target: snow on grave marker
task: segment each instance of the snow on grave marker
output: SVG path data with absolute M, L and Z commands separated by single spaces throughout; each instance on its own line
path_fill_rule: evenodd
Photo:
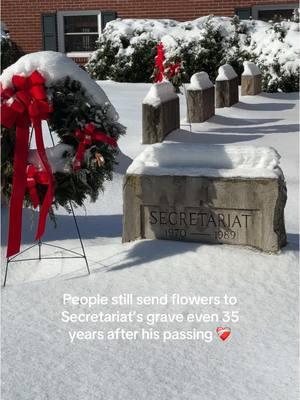
M 242 73 L 241 80 L 241 94 L 242 96 L 249 95 L 255 95 L 261 93 L 262 77 L 261 72 L 257 65 L 252 62 L 246 61 L 243 63 L 244 67 L 244 72 Z
M 279 155 L 273 148 L 248 146 L 214 145 L 164 143 L 147 147 L 134 161 L 128 169 L 124 179 L 123 194 L 124 209 L 123 230 L 123 242 L 139 239 L 163 239 L 189 241 L 233 244 L 251 246 L 269 252 L 276 252 L 287 243 L 284 222 L 284 209 L 287 197 L 284 177 L 279 165 Z
M 151 144 L 163 141 L 166 136 L 172 131 L 180 127 L 179 106 L 179 97 L 174 91 L 172 84 L 166 81 L 159 83 L 154 83 L 151 87 L 142 104 L 143 109 L 143 137 L 142 144 Z
M 189 123 L 194 123 L 203 122 L 215 115 L 215 91 L 213 83 L 211 82 L 207 73 L 202 71 L 193 75 L 191 78 L 191 83 L 187 87 L 187 113 Z
M 238 76 L 234 70 L 229 64 L 225 64 L 220 67 L 218 71 L 218 75 L 216 79 L 215 85 L 216 89 L 216 107 L 219 108 L 226 107 L 230 107 L 239 101 L 238 90 Z

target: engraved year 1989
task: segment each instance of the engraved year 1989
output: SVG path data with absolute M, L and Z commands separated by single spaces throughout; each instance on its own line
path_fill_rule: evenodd
M 236 231 L 225 231 L 219 230 L 214 232 L 215 235 L 214 236 L 215 239 L 224 240 L 232 240 L 236 239 L 237 233 L 236 235 Z

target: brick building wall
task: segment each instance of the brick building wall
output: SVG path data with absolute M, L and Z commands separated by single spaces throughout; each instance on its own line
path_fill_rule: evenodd
M 103 11 L 108 10 L 115 11 L 120 18 L 166 18 L 175 19 L 179 21 L 191 20 L 202 16 L 211 14 L 223 16 L 230 16 L 234 15 L 237 8 L 250 7 L 258 5 L 263 5 L 290 4 L 292 1 L 282 0 L 262 0 L 258 1 L 244 0 L 160 0 L 138 0 L 49 0 L 45 1 L 35 0 L 4 0 L 2 3 L 2 21 L 4 21 L 12 39 L 19 47 L 23 51 L 27 53 L 43 50 L 43 45 L 42 22 L 41 15 L 47 13 L 55 13 L 59 11 L 94 10 L 99 10 Z

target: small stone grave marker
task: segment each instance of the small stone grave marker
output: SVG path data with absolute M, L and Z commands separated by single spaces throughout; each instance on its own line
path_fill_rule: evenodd
M 215 115 L 215 92 L 213 83 L 211 82 L 207 73 L 202 71 L 193 75 L 191 78 L 191 83 L 187 87 L 187 118 L 190 123 L 196 123 L 203 122 Z
M 230 107 L 239 101 L 238 86 L 238 76 L 234 70 L 228 63 L 219 67 L 218 74 L 215 84 L 216 92 L 216 107 L 219 108 L 226 107 Z
M 154 144 L 152 143 L 162 142 L 167 135 L 174 130 L 180 128 L 180 120 L 179 97 L 175 92 L 172 84 L 168 82 L 154 83 L 143 101 L 142 107 L 143 121 L 143 134 L 142 143 L 145 144 Z
M 244 70 L 241 77 L 241 94 L 242 96 L 249 95 L 256 95 L 260 93 L 261 93 L 262 79 L 261 71 L 260 70 L 255 63 L 247 61 L 246 60 L 243 64 L 244 66 Z
M 124 205 L 123 228 L 123 242 L 144 238 L 233 244 L 251 246 L 269 252 L 276 252 L 287 243 L 284 222 L 284 209 L 287 196 L 284 178 L 279 165 L 279 155 L 273 148 L 256 148 L 252 146 L 212 145 L 164 143 L 150 146 L 136 158 L 128 169 L 124 179 L 123 196 Z

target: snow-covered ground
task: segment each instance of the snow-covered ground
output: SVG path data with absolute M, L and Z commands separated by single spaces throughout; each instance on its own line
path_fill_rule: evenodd
M 289 244 L 277 255 L 271 255 L 244 248 L 226 245 L 212 245 L 166 241 L 144 241 L 122 244 L 122 178 L 129 164 L 143 149 L 141 143 L 141 103 L 149 89 L 149 84 L 100 83 L 120 115 L 121 122 L 127 126 L 127 135 L 119 141 L 122 154 L 113 181 L 107 183 L 105 192 L 95 204 L 86 204 L 86 210 L 76 210 L 92 274 L 87 276 L 83 260 L 35 261 L 11 264 L 9 268 L 7 286 L 2 292 L 2 400 L 201 400 L 268 400 L 297 399 L 298 331 L 298 158 L 298 93 L 263 94 L 251 97 L 241 97 L 241 101 L 232 108 L 218 109 L 215 116 L 205 123 L 192 125 L 193 134 L 184 123 L 186 105 L 181 95 L 182 130 L 171 134 L 167 140 L 181 142 L 274 146 L 282 156 L 281 165 L 287 181 L 288 197 L 286 208 L 286 226 Z M 68 324 L 61 321 L 61 313 L 64 309 L 74 312 L 91 312 L 88 306 L 81 304 L 77 306 L 63 305 L 63 293 L 81 296 L 117 296 L 125 292 L 141 296 L 160 296 L 176 293 L 186 296 L 236 296 L 238 301 L 235 306 L 215 305 L 183 305 L 121 306 L 108 305 L 91 308 L 93 312 L 127 312 L 138 309 L 140 313 L 219 313 L 230 310 L 239 311 L 239 322 L 175 323 L 161 322 L 151 327 L 159 331 L 196 328 L 213 332 L 213 340 L 136 341 L 78 340 L 71 343 L 67 331 L 75 329 L 84 331 L 102 329 L 102 325 L 89 322 Z M 81 251 L 72 218 L 60 209 L 56 231 L 49 222 L 46 239 L 50 243 Z M 34 235 L 31 225 L 31 211 L 25 211 L 23 241 L 28 247 Z M 221 341 L 215 333 L 216 326 L 230 326 L 232 334 L 227 341 Z M 7 209 L 2 209 L 2 236 L 6 237 Z M 146 326 L 136 322 L 121 324 L 124 329 L 138 329 Z M 26 256 L 36 256 L 37 248 Z M 51 249 L 45 247 L 42 254 L 48 254 Z M 111 328 L 117 328 L 120 324 L 113 323 Z

